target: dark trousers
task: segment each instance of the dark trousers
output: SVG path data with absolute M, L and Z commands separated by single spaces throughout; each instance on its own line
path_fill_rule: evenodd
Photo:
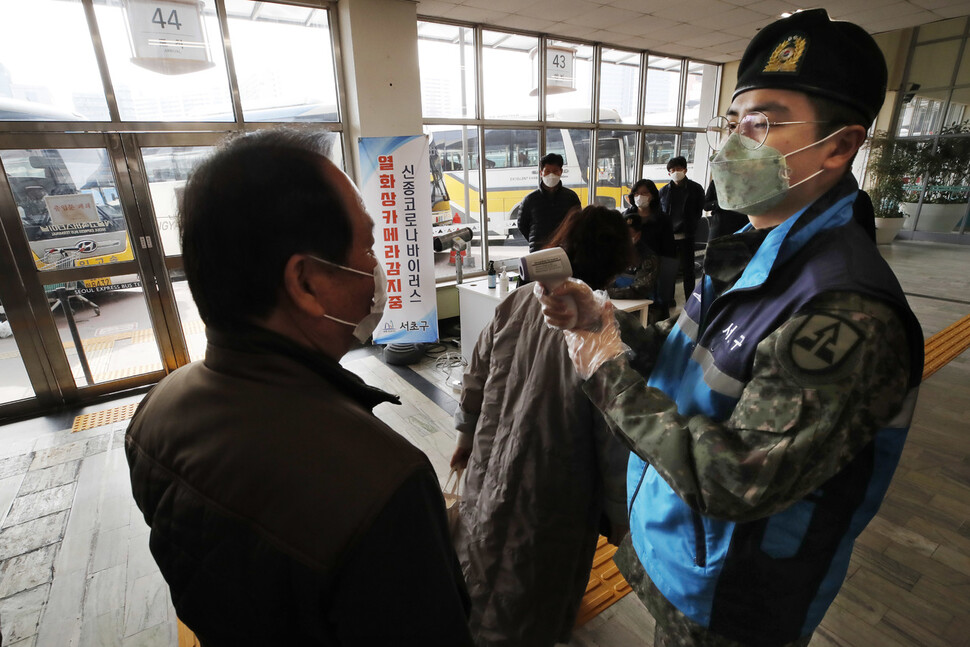
M 682 274 L 685 300 L 690 298 L 695 286 L 696 281 L 694 263 L 694 242 L 693 238 L 675 239 L 680 272 Z

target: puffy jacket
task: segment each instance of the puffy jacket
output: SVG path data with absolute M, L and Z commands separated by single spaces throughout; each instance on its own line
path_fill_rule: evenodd
M 560 183 L 555 191 L 541 187 L 526 196 L 521 205 L 516 225 L 529 244 L 530 252 L 540 249 L 550 240 L 552 234 L 564 219 L 566 214 L 573 206 L 582 206 L 578 194 Z

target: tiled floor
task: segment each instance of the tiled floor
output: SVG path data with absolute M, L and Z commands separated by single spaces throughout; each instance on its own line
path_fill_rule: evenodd
M 61 416 L 0 427 L 0 619 L 4 645 L 55 647 L 71 645 L 172 647 L 177 644 L 175 619 L 166 588 L 147 549 L 147 529 L 131 499 L 122 439 L 127 421 L 70 434 L 70 417 Z M 965 353 L 925 382 L 906 451 L 883 508 L 857 544 L 848 580 L 813 641 L 812 646 L 970 645 L 970 384 L 970 353 Z M 347 357 L 344 364 L 370 383 L 402 395 L 404 406 L 380 405 L 376 414 L 427 453 L 443 481 L 453 448 L 452 415 L 459 395 L 447 383 L 459 373 L 436 367 L 433 357 L 411 368 L 388 366 L 372 353 L 358 352 Z M 970 312 L 970 247 L 898 241 L 881 249 L 899 276 L 928 336 Z M 571 647 L 652 645 L 653 620 L 631 594 L 575 632 Z
M 4 430 L 0 462 L 0 511 L 7 512 L 0 525 L 0 617 L 5 645 L 40 646 L 89 645 L 93 647 L 131 645 L 175 645 L 175 617 L 169 601 L 167 588 L 147 548 L 148 530 L 131 498 L 123 441 L 127 420 L 72 434 L 69 429 L 52 432 L 22 422 Z

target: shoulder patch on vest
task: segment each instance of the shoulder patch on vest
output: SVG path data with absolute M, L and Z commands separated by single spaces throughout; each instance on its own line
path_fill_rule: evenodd
M 799 372 L 814 375 L 830 374 L 838 370 L 862 340 L 862 334 L 849 320 L 827 314 L 815 314 L 808 317 L 791 336 L 788 345 L 788 355 L 793 369 Z

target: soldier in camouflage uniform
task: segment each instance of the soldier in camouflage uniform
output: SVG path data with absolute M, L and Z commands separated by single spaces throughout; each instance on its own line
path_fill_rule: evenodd
M 739 67 L 739 83 L 727 118 L 713 126 L 714 174 L 723 207 L 747 212 L 752 225 L 735 235 L 710 242 L 703 275 L 679 318 L 644 329 L 611 307 L 597 308 L 588 287 L 573 283 L 541 298 L 547 323 L 565 328 L 570 353 L 587 393 L 632 452 L 626 477 L 631 533 L 617 554 L 616 563 L 656 620 L 656 645 L 761 646 L 807 645 L 845 577 L 854 540 L 878 510 L 902 450 L 922 372 L 922 334 L 894 276 L 851 212 L 859 188 L 848 168 L 885 96 L 886 66 L 875 42 L 857 25 L 830 21 L 824 10 L 804 11 L 765 27 L 748 47 Z M 580 324 L 568 323 L 562 294 L 570 294 L 578 305 Z

